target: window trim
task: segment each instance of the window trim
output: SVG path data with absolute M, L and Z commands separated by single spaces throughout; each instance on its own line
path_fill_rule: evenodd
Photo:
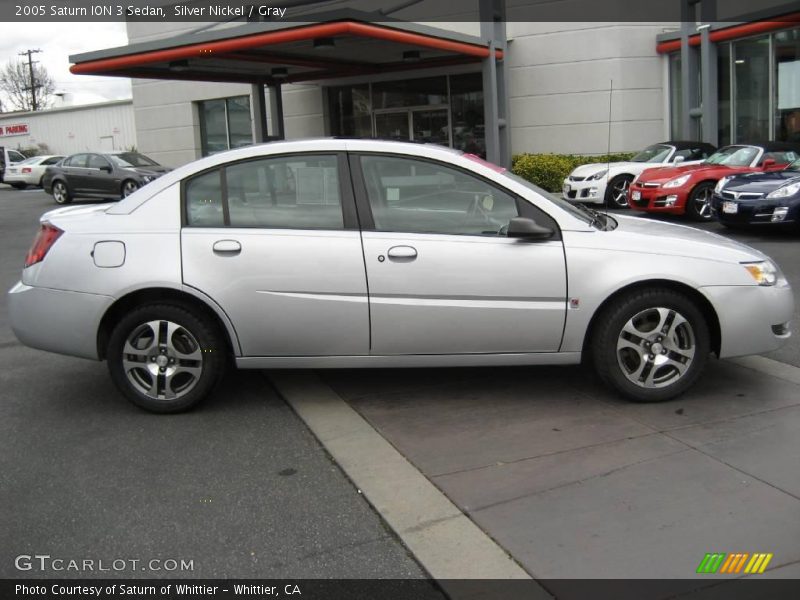
M 272 230 L 311 231 L 359 231 L 359 225 L 350 171 L 348 167 L 346 152 L 334 150 L 332 151 L 316 151 L 288 152 L 253 156 L 242 159 L 219 164 L 191 174 L 180 181 L 181 229 L 221 229 L 256 230 L 266 231 Z M 253 162 L 274 159 L 298 157 L 304 156 L 329 156 L 334 158 L 337 163 L 340 201 L 340 208 L 342 215 L 342 227 L 271 227 L 255 226 L 251 227 L 231 226 L 228 199 L 227 174 L 227 168 Z M 194 225 L 189 223 L 186 190 L 188 182 L 214 171 L 219 171 L 223 217 L 223 225 Z
M 413 234 L 414 235 L 441 235 L 476 238 L 490 240 L 519 240 L 502 236 L 494 236 L 482 234 L 433 232 L 419 232 L 400 230 L 392 230 L 376 229 L 366 186 L 363 170 L 361 166 L 361 157 L 366 156 L 397 158 L 428 163 L 439 166 L 443 166 L 479 180 L 491 188 L 510 196 L 515 202 L 517 208 L 518 216 L 533 219 L 543 216 L 547 222 L 538 224 L 552 228 L 555 234 L 546 241 L 560 241 L 562 237 L 560 228 L 555 218 L 520 195 L 478 173 L 454 164 L 424 157 L 392 152 L 361 152 L 348 152 L 348 157 L 355 195 L 355 204 L 358 211 L 358 217 L 364 232 Z

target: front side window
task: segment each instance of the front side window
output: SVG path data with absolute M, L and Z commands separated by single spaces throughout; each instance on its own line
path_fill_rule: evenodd
M 341 229 L 343 225 L 337 158 L 331 155 L 296 155 L 260 159 L 236 163 L 193 177 L 185 185 L 186 220 L 189 226 L 208 227 L 318 229 Z
M 385 156 L 361 156 L 361 162 L 368 198 L 376 229 L 380 231 L 393 231 L 466 235 L 498 235 L 511 219 L 519 215 L 514 197 L 475 177 L 441 164 L 405 158 Z
M 111 167 L 106 159 L 99 155 L 94 154 L 89 156 L 89 159 L 87 165 L 88 168 L 97 169 L 101 169 Z

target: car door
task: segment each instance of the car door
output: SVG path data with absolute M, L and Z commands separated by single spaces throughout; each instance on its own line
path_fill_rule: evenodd
M 100 195 L 106 197 L 119 197 L 120 193 L 120 183 L 113 174 L 114 170 L 110 162 L 104 156 L 97 154 L 90 154 L 87 161 L 86 192 L 95 195 Z
M 354 173 L 369 290 L 371 325 L 371 352 L 375 355 L 554 352 L 560 348 L 566 309 L 566 275 L 564 250 L 556 223 L 536 207 L 472 173 L 441 163 L 404 156 L 365 154 L 351 156 L 351 167 Z M 507 238 L 503 232 L 511 218 L 524 215 L 554 229 L 553 238 L 536 242 Z
M 206 293 L 223 308 L 235 327 L 244 356 L 300 356 L 367 355 L 369 351 L 369 317 L 364 262 L 345 154 L 325 152 L 264 157 L 214 168 L 183 182 L 184 222 L 181 239 L 184 283 Z
M 87 164 L 89 156 L 88 154 L 76 154 L 66 159 L 62 164 L 62 170 L 68 187 L 73 195 L 86 193 L 88 183 L 87 180 L 89 172 L 87 168 Z

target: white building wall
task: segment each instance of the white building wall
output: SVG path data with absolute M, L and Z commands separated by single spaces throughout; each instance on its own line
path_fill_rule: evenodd
M 612 152 L 633 151 L 662 140 L 665 128 L 664 89 L 662 58 L 655 52 L 656 36 L 667 28 L 666 24 L 622 23 L 567 23 L 509 22 L 506 27 L 509 38 L 509 93 L 512 153 L 543 152 L 592 154 L 605 153 L 609 146 L 609 91 L 613 80 L 610 117 L 610 148 Z
M 93 105 L 67 107 L 42 111 L 7 114 L 0 115 L 0 127 L 23 123 L 28 125 L 28 134 L 0 138 L 0 144 L 12 148 L 32 148 L 44 143 L 52 154 L 70 154 L 83 151 L 116 150 L 123 150 L 137 145 L 137 141 L 132 100 L 125 100 Z

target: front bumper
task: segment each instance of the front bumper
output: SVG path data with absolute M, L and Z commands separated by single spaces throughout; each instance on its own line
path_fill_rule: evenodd
M 791 336 L 791 322 L 794 312 L 794 299 L 791 287 L 787 285 L 770 286 L 715 286 L 701 287 L 700 291 L 710 300 L 716 311 L 719 320 L 721 333 L 720 358 L 724 358 L 764 353 L 776 350 L 783 346 Z M 789 324 L 784 332 L 781 328 Z
M 562 185 L 562 197 L 566 200 L 574 201 L 575 200 L 588 203 L 603 204 L 605 200 L 605 194 L 607 182 L 605 178 L 598 180 L 587 180 L 577 181 L 566 178 Z
M 686 202 L 688 196 L 689 188 L 678 188 L 646 187 L 636 183 L 629 188 L 628 197 L 629 207 L 634 210 L 649 212 L 653 212 L 673 214 L 684 214 Z
M 98 360 L 97 335 L 101 319 L 115 299 L 108 296 L 28 286 L 19 281 L 8 293 L 8 307 L 11 327 L 18 340 L 27 346 L 56 353 Z
M 724 223 L 740 225 L 771 225 L 775 226 L 796 224 L 800 213 L 800 202 L 795 201 L 788 204 L 777 199 L 762 199 L 743 201 L 732 200 L 715 194 L 712 198 L 711 203 L 712 211 L 717 218 Z M 788 209 L 783 217 L 779 220 L 773 221 L 777 207 L 784 207 Z

